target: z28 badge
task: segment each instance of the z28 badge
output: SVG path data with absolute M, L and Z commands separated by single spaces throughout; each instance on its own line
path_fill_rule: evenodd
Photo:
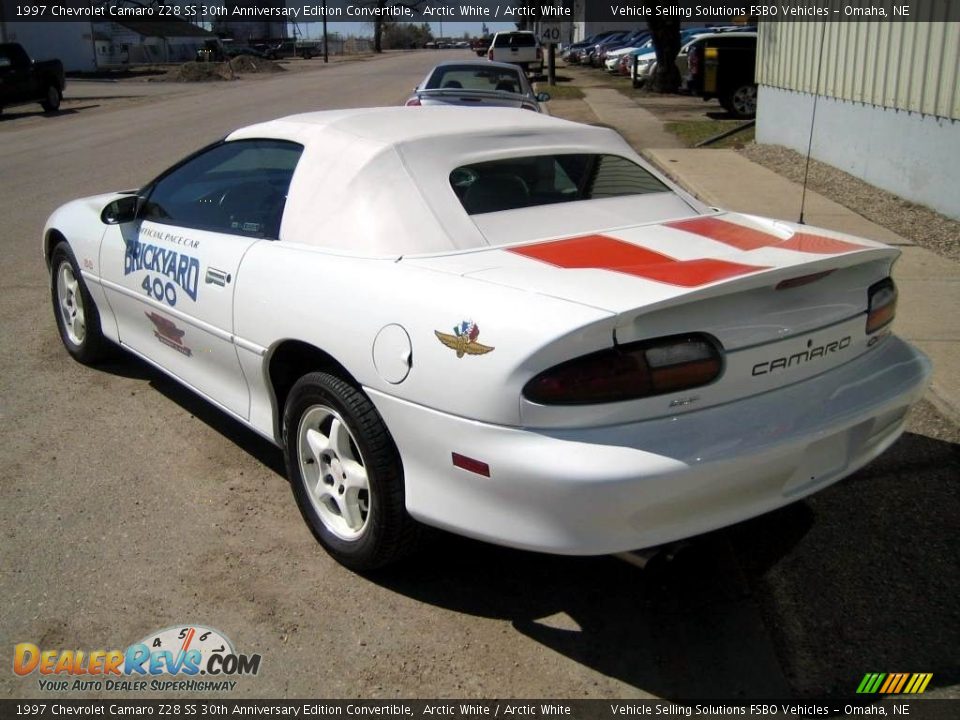
M 465 354 L 474 355 L 482 355 L 490 352 L 496 348 L 475 341 L 479 335 L 479 328 L 474 322 L 464 320 L 458 326 L 454 327 L 454 334 L 443 333 L 435 330 L 435 335 L 442 344 L 456 351 L 458 358 L 462 358 Z

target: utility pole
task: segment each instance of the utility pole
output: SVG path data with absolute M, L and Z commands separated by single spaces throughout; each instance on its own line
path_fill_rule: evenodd
M 5 11 L 4 4 L 3 0 L 0 0 L 0 42 L 7 42 L 7 36 L 5 16 Z
M 323 53 L 324 63 L 329 63 L 328 44 L 327 21 L 327 4 L 325 0 L 323 2 Z

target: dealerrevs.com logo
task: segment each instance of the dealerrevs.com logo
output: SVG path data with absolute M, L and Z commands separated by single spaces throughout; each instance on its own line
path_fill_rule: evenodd
M 27 642 L 16 644 L 14 651 L 13 669 L 15 674 L 24 677 L 36 674 L 39 689 L 46 691 L 113 691 L 120 692 L 163 691 L 230 691 L 236 687 L 236 677 L 256 675 L 260 670 L 261 655 L 237 653 L 229 639 L 217 630 L 199 625 L 171 626 L 151 634 L 122 650 L 41 649 L 37 644 Z

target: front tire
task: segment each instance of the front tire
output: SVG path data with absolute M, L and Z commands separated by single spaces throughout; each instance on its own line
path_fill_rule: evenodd
M 105 357 L 107 350 L 107 342 L 102 333 L 98 311 L 82 278 L 74 256 L 67 243 L 63 240 L 55 247 L 51 257 L 51 296 L 55 318 L 63 345 L 74 359 L 84 364 L 93 364 Z
M 290 391 L 284 413 L 284 447 L 287 472 L 301 513 L 317 539 L 332 557 L 345 566 L 355 570 L 373 570 L 397 560 L 415 548 L 420 526 L 406 513 L 403 472 L 399 454 L 387 429 L 372 403 L 361 391 L 336 376 L 320 371 L 303 376 Z
M 62 97 L 60 90 L 51 84 L 46 90 L 45 99 L 40 103 L 44 111 L 49 113 L 56 112 L 59 108 L 61 103 Z

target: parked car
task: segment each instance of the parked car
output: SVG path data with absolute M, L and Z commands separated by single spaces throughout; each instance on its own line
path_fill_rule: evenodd
M 745 119 L 755 117 L 757 105 L 757 85 L 755 79 L 755 66 L 757 46 L 757 34 L 753 32 L 728 32 L 703 38 L 693 44 L 688 53 L 688 72 L 687 85 L 691 92 L 707 100 L 717 98 L 726 111 L 735 117 Z
M 614 41 L 601 46 L 595 58 L 595 65 L 599 67 L 605 67 L 610 54 L 631 47 L 635 47 L 646 41 L 650 35 L 648 32 L 641 30 L 636 30 L 625 34 Z
M 638 88 L 644 85 L 650 77 L 657 65 L 656 53 L 652 45 L 642 53 L 634 56 L 634 61 L 631 75 L 633 82 L 633 87 Z M 686 75 L 688 60 L 687 55 L 692 44 L 699 38 L 705 37 L 711 33 L 702 33 L 681 37 L 682 46 L 679 51 L 675 63 L 682 77 Z
M 581 64 L 587 64 L 592 67 L 603 66 L 598 60 L 599 53 L 606 47 L 615 45 L 629 34 L 627 31 L 621 31 L 607 36 L 585 49 L 582 55 Z
M 62 62 L 57 59 L 34 61 L 19 43 L 1 43 L 0 48 L 0 111 L 8 107 L 27 104 L 39 103 L 45 112 L 54 112 L 59 109 L 65 87 L 65 77 Z
M 734 32 L 739 35 L 746 34 L 756 34 L 756 26 L 723 26 L 722 27 L 689 29 L 681 33 L 681 40 L 682 46 L 676 59 L 676 65 L 682 78 L 687 79 L 689 75 L 689 54 L 695 42 L 706 37 Z M 656 55 L 651 43 L 650 49 L 646 52 L 637 56 L 634 65 L 634 69 L 631 74 L 634 87 L 639 87 L 643 85 L 656 68 Z M 684 85 L 688 83 L 685 79 Z
M 471 44 L 471 49 L 480 57 L 485 57 L 486 55 L 492 40 L 492 36 L 485 36 L 483 37 L 475 38 Z
M 422 523 L 508 546 L 561 554 L 602 554 L 654 546 L 724 526 L 796 501 L 849 475 L 887 449 L 902 433 L 908 409 L 923 395 L 931 367 L 924 355 L 891 333 L 898 296 L 890 274 L 899 250 L 846 234 L 708 208 L 656 172 L 614 131 L 507 109 L 423 108 L 415 113 L 402 107 L 310 112 L 242 128 L 181 161 L 140 189 L 76 199 L 53 212 L 43 230 L 42 251 L 50 272 L 52 309 L 65 350 L 80 362 L 95 363 L 112 343 L 147 361 L 282 449 L 299 509 L 321 544 L 347 567 L 371 569 L 413 549 Z
M 240 56 L 247 56 L 262 59 L 270 59 L 269 51 L 262 45 L 258 47 L 243 45 L 237 45 L 230 39 L 213 38 L 205 40 L 203 47 L 198 49 L 196 55 L 196 60 L 200 62 L 224 62 Z
M 487 58 L 491 61 L 511 63 L 518 65 L 525 71 L 540 75 L 543 73 L 543 57 L 542 50 L 533 32 L 527 31 L 511 31 L 495 33 L 487 52 Z
M 652 46 L 649 33 L 642 33 L 637 35 L 630 41 L 626 44 L 620 47 L 610 50 L 606 54 L 604 64 L 607 71 L 616 74 L 630 75 L 630 69 L 632 65 L 630 58 L 632 53 L 642 47 Z
M 479 107 L 509 107 L 541 112 L 540 103 L 549 100 L 550 96 L 546 93 L 535 93 L 524 73 L 517 65 L 484 61 L 450 61 L 435 66 L 414 90 L 414 94 L 405 102 L 406 106 L 457 105 Z
M 311 59 L 316 55 L 322 54 L 322 50 L 320 44 L 316 42 L 289 39 L 274 43 L 270 43 L 256 49 L 262 52 L 264 56 L 270 59 L 275 60 L 294 57 L 301 57 L 304 59 Z
M 581 41 L 572 44 L 563 49 L 561 53 L 561 58 L 566 62 L 573 64 L 581 63 L 583 51 L 592 46 L 607 36 L 621 32 L 617 30 L 607 30 L 593 35 Z

